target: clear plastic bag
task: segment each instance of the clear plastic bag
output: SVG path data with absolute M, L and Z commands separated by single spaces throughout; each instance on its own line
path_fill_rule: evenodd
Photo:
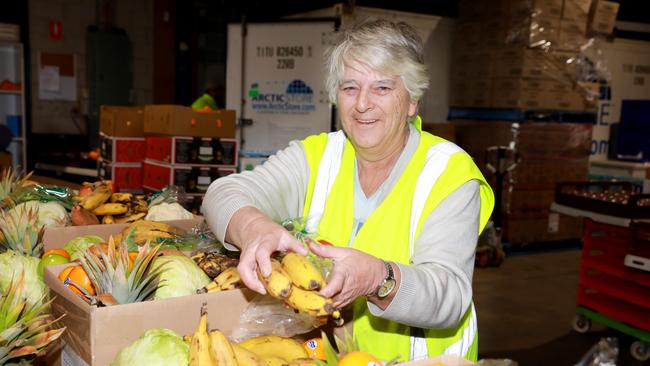
M 591 347 L 589 351 L 584 355 L 576 365 L 577 366 L 615 366 L 617 363 L 618 353 L 619 351 L 617 338 L 611 337 L 606 338 L 602 338 L 598 343 Z
M 215 234 L 210 229 L 206 222 L 202 221 L 187 232 L 172 238 L 162 238 L 159 242 L 163 244 L 163 248 L 177 249 L 184 252 L 214 252 L 220 254 L 224 254 L 226 250 L 221 242 L 217 239 Z
M 149 207 L 157 205 L 161 203 L 178 203 L 182 204 L 187 200 L 187 196 L 183 188 L 175 185 L 171 185 L 164 188 L 160 191 L 156 192 L 152 194 L 148 201 Z
M 282 222 L 282 226 L 295 236 L 298 239 L 302 241 L 304 245 L 308 248 L 309 241 L 315 241 L 321 243 L 319 244 L 331 245 L 319 236 L 316 230 L 317 229 L 320 218 L 313 217 L 290 218 Z M 312 264 L 322 273 L 325 279 L 329 279 L 330 274 L 334 263 L 329 259 L 325 259 L 317 256 L 310 251 L 307 257 Z
M 234 329 L 231 336 L 232 340 L 238 342 L 253 337 L 265 335 L 275 335 L 289 337 L 310 332 L 323 324 L 321 319 L 297 312 L 287 306 L 282 302 L 270 296 L 264 295 L 257 295 L 250 303 L 246 309 L 241 315 L 239 323 Z
M 56 202 L 60 204 L 68 210 L 70 210 L 74 204 L 73 195 L 69 188 L 65 187 L 44 187 L 40 185 L 30 185 L 32 186 L 22 187 L 11 193 L 10 198 L 11 202 L 15 205 L 29 201 L 52 202 Z

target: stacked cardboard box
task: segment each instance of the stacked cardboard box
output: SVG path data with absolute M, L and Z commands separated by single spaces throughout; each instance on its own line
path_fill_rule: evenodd
M 484 175 L 495 189 L 494 175 L 486 169 L 482 162 L 486 161 L 486 148 L 496 145 L 514 147 L 518 160 L 516 167 L 509 172 L 503 190 L 502 211 L 504 227 L 504 238 L 514 245 L 521 244 L 581 238 L 581 221 L 567 216 L 550 213 L 549 208 L 554 199 L 555 185 L 561 181 L 579 181 L 587 179 L 588 173 L 592 126 L 585 124 L 547 123 L 515 123 L 507 121 L 487 121 L 455 120 L 457 143 L 475 159 L 483 171 Z
M 100 110 L 100 133 L 101 155 L 98 165 L 98 176 L 104 179 L 113 180 L 120 191 L 140 192 L 142 188 L 142 164 L 145 157 L 146 144 L 144 137 L 144 116 L 143 109 L 138 107 L 128 107 L 102 106 Z
M 235 113 L 231 110 L 222 110 L 206 112 L 199 112 L 183 106 L 167 105 L 149 105 L 144 108 L 146 143 L 143 183 L 144 189 L 156 191 L 170 185 L 181 186 L 190 197 L 202 197 L 211 182 L 218 178 L 235 172 L 238 161 L 238 146 L 235 137 Z
M 579 75 L 574 62 L 566 63 L 578 55 L 580 46 L 586 43 L 588 16 L 592 0 L 465 0 L 460 3 L 460 15 L 455 34 L 452 65 L 451 96 L 451 107 L 462 107 L 540 109 L 583 111 L 593 111 L 594 103 L 587 103 L 589 89 L 578 83 Z

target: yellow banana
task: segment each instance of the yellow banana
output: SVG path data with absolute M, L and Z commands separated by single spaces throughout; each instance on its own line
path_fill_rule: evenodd
M 282 267 L 288 274 L 295 285 L 305 290 L 315 290 L 324 287 L 325 283 L 325 279 L 319 270 L 305 257 L 295 253 L 290 252 L 286 254 L 282 260 Z
M 128 207 L 121 203 L 105 203 L 100 205 L 93 210 L 92 209 L 93 214 L 98 215 L 120 215 L 125 213 L 128 211 Z
M 111 195 L 111 191 L 107 187 L 103 187 L 97 189 L 90 194 L 86 196 L 82 197 L 80 203 L 84 209 L 91 211 L 98 207 L 109 199 Z
M 319 366 L 319 364 L 315 359 L 311 358 L 300 358 L 292 360 L 287 364 L 290 366 Z
M 296 286 L 293 286 L 291 293 L 284 301 L 291 307 L 312 316 L 326 316 L 335 312 L 335 309 L 330 298 L 325 298 L 317 292 L 304 290 Z
M 218 366 L 238 366 L 238 364 L 231 344 L 224 334 L 218 330 L 214 330 L 210 332 L 210 338 L 213 355 L 216 360 Z
M 235 355 L 236 360 L 239 366 L 268 366 L 267 364 L 260 356 L 236 343 L 232 343 L 232 348 Z
M 236 267 L 230 267 L 219 274 L 214 280 L 219 286 L 220 290 L 228 290 L 233 289 L 237 287 L 241 281 L 241 279 Z
M 303 347 L 301 343 L 293 339 L 284 337 L 270 335 L 266 336 L 261 336 L 248 339 L 239 343 L 240 346 L 253 352 L 263 358 L 268 364 L 268 357 L 277 357 L 287 361 L 290 361 L 297 358 L 305 358 L 309 357 L 306 351 Z
M 268 366 L 285 366 L 288 364 L 288 360 L 278 357 L 271 356 L 267 357 L 264 357 L 264 360 Z
M 193 335 L 191 340 L 189 356 L 189 366 L 210 366 L 217 365 L 216 360 L 214 357 L 211 347 L 211 343 L 210 336 L 207 329 L 207 313 L 203 311 L 198 325 Z
M 291 292 L 292 282 L 288 274 L 284 270 L 279 262 L 275 259 L 271 259 L 272 271 L 268 277 L 264 278 L 258 267 L 258 275 L 270 295 L 276 298 L 283 299 L 289 296 L 290 292 Z
M 197 290 L 197 293 L 215 292 L 227 290 L 231 290 L 237 288 L 241 284 L 241 279 L 237 271 L 236 267 L 230 267 L 222 272 L 207 285 L 201 289 Z
M 130 193 L 112 193 L 110 200 L 111 203 L 128 203 L 133 197 L 134 196 Z

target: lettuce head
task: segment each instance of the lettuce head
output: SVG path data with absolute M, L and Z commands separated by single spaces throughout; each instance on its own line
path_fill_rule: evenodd
M 138 339 L 130 345 L 120 351 L 110 366 L 154 365 L 161 366 L 187 366 L 189 363 L 189 346 L 185 343 L 180 335 L 171 330 L 163 328 L 157 328 L 148 330 Z
M 196 294 L 196 291 L 208 284 L 211 280 L 206 274 L 191 258 L 181 255 L 169 255 L 156 258 L 154 262 L 154 268 L 160 268 L 161 273 L 159 284 L 153 299 L 160 299 L 184 296 Z

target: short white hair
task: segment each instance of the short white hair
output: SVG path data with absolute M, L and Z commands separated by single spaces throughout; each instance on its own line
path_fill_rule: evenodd
M 336 105 L 338 90 L 345 73 L 345 66 L 352 61 L 357 61 L 380 73 L 400 77 L 406 88 L 412 101 L 419 101 L 429 85 L 426 65 L 423 60 L 423 48 L 421 39 L 413 28 L 404 22 L 394 22 L 382 19 L 378 19 L 358 24 L 342 32 L 338 41 L 328 49 L 326 64 L 326 84 L 330 101 Z

